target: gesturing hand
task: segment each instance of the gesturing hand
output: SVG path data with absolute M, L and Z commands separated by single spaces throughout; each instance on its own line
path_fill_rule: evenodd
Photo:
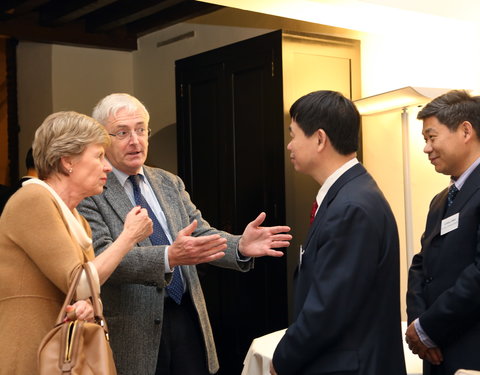
M 258 217 L 247 225 L 239 243 L 239 250 L 242 255 L 248 257 L 253 257 L 270 256 L 279 257 L 283 255 L 283 252 L 274 250 L 276 248 L 288 247 L 290 245 L 291 235 L 283 232 L 290 232 L 290 227 L 286 226 L 263 227 L 259 226 L 264 222 L 266 215 L 263 211 Z
M 191 224 L 179 231 L 177 237 L 174 242 L 169 248 L 168 252 L 170 268 L 179 265 L 192 265 L 209 262 L 222 258 L 225 254 L 224 251 L 227 247 L 226 243 L 226 239 L 217 234 L 212 235 L 195 237 L 191 236 L 198 224 L 195 219 Z

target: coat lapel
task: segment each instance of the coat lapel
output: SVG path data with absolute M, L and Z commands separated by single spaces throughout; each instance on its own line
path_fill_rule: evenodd
M 438 194 L 437 198 L 432 204 L 430 209 L 430 213 L 431 217 L 429 219 L 434 223 L 434 227 L 432 231 L 430 231 L 429 235 L 423 239 L 424 243 L 425 244 L 421 246 L 427 246 L 432 240 L 436 236 L 440 233 L 441 227 L 441 222 L 445 216 L 444 216 L 447 197 L 448 191 L 448 187 Z
M 326 210 L 327 211 L 328 207 L 332 201 L 336 196 L 343 186 L 348 183 L 353 179 L 361 175 L 366 173 L 366 169 L 364 168 L 362 164 L 358 163 L 349 169 L 339 177 L 335 183 L 331 186 L 321 204 L 318 210 L 314 220 L 308 232 L 306 241 L 304 247 L 305 250 L 307 248 L 311 238 L 314 237 L 314 233 L 321 228 L 321 222 L 323 221 Z
M 456 196 L 451 205 L 447 210 L 444 217 L 448 217 L 457 212 L 459 212 L 480 187 L 480 166 L 477 167 L 468 178 Z
M 125 218 L 129 211 L 133 208 L 132 204 L 127 195 L 123 187 L 113 173 L 109 173 L 108 176 L 107 182 L 105 186 L 104 195 L 105 198 L 119 217 L 123 223 L 125 222 Z
M 172 190 L 160 174 L 156 173 L 154 169 L 144 166 L 144 172 L 146 177 L 149 181 L 151 186 L 164 213 L 167 221 L 168 229 L 174 240 L 178 232 L 178 231 L 182 229 L 181 224 L 181 220 L 179 219 L 178 208 L 170 203 L 171 202 L 178 201 L 178 196 L 173 189 Z
M 133 207 L 132 203 L 126 193 L 124 188 L 113 173 L 109 173 L 108 176 L 107 183 L 105 186 L 104 194 L 105 198 L 119 217 L 122 222 L 125 223 L 125 219 L 127 215 Z M 150 246 L 152 245 L 149 237 L 148 237 L 139 243 L 140 246 Z
M 448 191 L 448 187 L 439 193 L 436 200 L 432 204 L 430 211 L 432 215 L 430 219 L 434 223 L 434 227 L 429 236 L 424 239 L 424 248 L 439 234 L 440 236 L 442 220 L 451 216 L 456 213 L 460 212 L 462 209 L 468 202 L 472 196 L 480 187 L 480 164 L 474 170 L 467 179 L 458 193 L 450 207 L 445 210 Z

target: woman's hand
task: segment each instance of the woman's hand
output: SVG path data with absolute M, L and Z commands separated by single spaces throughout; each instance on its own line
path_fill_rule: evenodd
M 103 284 L 107 280 L 126 254 L 133 249 L 135 245 L 149 236 L 153 233 L 153 225 L 152 221 L 149 217 L 146 209 L 143 209 L 139 206 L 135 206 L 126 216 L 123 230 L 116 240 L 104 251 L 97 256 L 92 262 L 95 266 L 99 276 L 100 284 Z
M 149 218 L 147 210 L 139 206 L 135 206 L 127 215 L 125 221 L 124 228 L 123 232 L 135 243 L 142 241 L 153 233 L 153 224 L 151 219 Z
M 79 300 L 72 305 L 68 305 L 66 308 L 67 316 L 67 320 L 73 321 L 74 320 L 84 320 L 86 321 L 93 320 L 94 316 L 93 306 L 89 300 Z

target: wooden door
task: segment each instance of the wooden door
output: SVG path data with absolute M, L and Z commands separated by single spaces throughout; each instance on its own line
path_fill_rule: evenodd
M 177 61 L 176 69 L 178 149 L 179 173 L 184 180 L 192 199 L 212 226 L 236 234 L 241 234 L 247 224 L 263 210 L 267 213 L 266 225 L 285 224 L 285 196 L 281 46 L 281 32 L 278 31 Z M 288 322 L 286 257 L 256 259 L 254 269 L 246 274 L 204 265 L 198 266 L 211 320 L 221 367 L 220 374 L 240 374 L 244 357 L 253 338 L 286 327 Z

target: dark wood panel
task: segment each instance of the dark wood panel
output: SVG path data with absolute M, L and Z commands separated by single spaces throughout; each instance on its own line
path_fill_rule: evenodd
M 184 179 L 193 201 L 201 210 L 205 218 L 217 228 L 238 234 L 242 233 L 246 225 L 262 211 L 266 211 L 269 224 L 285 223 L 285 205 L 283 151 L 283 111 L 281 65 L 281 32 L 276 32 L 177 61 L 177 112 L 179 173 Z M 286 258 L 256 259 L 255 269 L 245 274 L 203 265 L 198 266 L 212 324 L 221 366 L 220 374 L 237 374 L 241 372 L 243 359 L 253 338 L 287 326 L 287 315 Z M 276 64 L 280 67 L 276 75 L 273 68 Z
M 221 6 L 190 0 L 77 0 L 73 1 L 57 0 L 1 0 L 0 5 L 0 35 L 8 36 L 20 40 L 26 40 L 38 42 L 55 43 L 133 51 L 137 49 L 137 39 L 142 36 L 180 22 L 218 10 Z

